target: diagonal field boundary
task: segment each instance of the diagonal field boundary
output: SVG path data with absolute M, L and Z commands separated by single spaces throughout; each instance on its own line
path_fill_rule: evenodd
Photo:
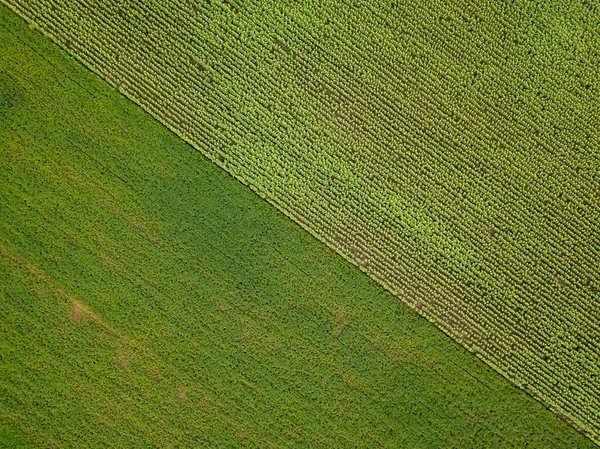
M 163 1 L 3 0 L 6 4 L 219 165 L 360 268 L 487 363 L 597 442 L 600 434 L 600 143 L 600 9 L 592 2 L 551 1 L 547 2 L 395 1 L 338 2 L 302 1 Z

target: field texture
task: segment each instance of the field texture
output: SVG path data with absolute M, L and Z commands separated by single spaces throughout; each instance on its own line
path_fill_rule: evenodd
M 358 270 L 317 241 L 36 32 L 7 9 L 0 7 L 0 211 L 0 447 L 238 447 L 311 447 L 319 444 L 331 447 L 533 447 L 571 448 L 595 446 L 539 403 L 508 382 Z
M 388 292 L 231 177 L 26 24 L 6 8 L 0 7 L 0 260 L 0 448 L 23 447 L 251 447 L 556 448 L 587 448 L 595 445 L 456 343 Z
M 218 164 L 353 263 L 508 378 L 570 420 L 597 442 L 600 437 L 600 209 L 600 9 L 597 2 L 581 0 L 394 1 L 254 1 L 2 0 L 12 8 Z

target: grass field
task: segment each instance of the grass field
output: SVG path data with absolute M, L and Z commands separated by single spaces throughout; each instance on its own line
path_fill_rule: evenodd
M 600 211 L 600 10 L 598 3 L 584 0 L 390 1 L 251 0 L 164 1 L 2 0 L 23 17 L 217 163 L 354 264 L 473 353 L 598 441 L 600 432 Z
M 476 448 L 480 447 L 585 448 L 595 445 L 453 341 L 377 284 L 162 126 L 0 5 L 0 343 L 0 447 L 345 447 Z

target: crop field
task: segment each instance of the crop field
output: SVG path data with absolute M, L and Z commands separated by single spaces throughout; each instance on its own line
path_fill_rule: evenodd
M 487 366 L 367 276 L 314 238 L 86 69 L 4 7 L 0 6 L 0 259 L 0 447 L 270 447 L 543 448 L 587 448 L 596 446 L 549 410 Z
M 585 0 L 515 1 L 318 1 L 167 0 L 163 1 L 3 0 L 8 6 L 188 142 L 355 265 L 482 360 L 597 442 L 600 434 L 600 10 L 599 3 Z

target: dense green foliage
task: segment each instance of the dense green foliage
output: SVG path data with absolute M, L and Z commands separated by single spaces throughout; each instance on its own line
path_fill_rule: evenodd
M 590 447 L 594 445 L 533 399 L 508 382 L 374 282 L 201 155 L 0 6 L 0 277 L 0 447 L 287 447 L 291 446 L 448 448 L 507 447 L 558 448 Z
M 574 422 L 596 441 L 600 432 L 600 232 L 600 8 L 598 2 L 586 0 L 447 0 L 441 1 L 201 0 L 2 0 L 217 163 L 283 211 L 508 378 Z

